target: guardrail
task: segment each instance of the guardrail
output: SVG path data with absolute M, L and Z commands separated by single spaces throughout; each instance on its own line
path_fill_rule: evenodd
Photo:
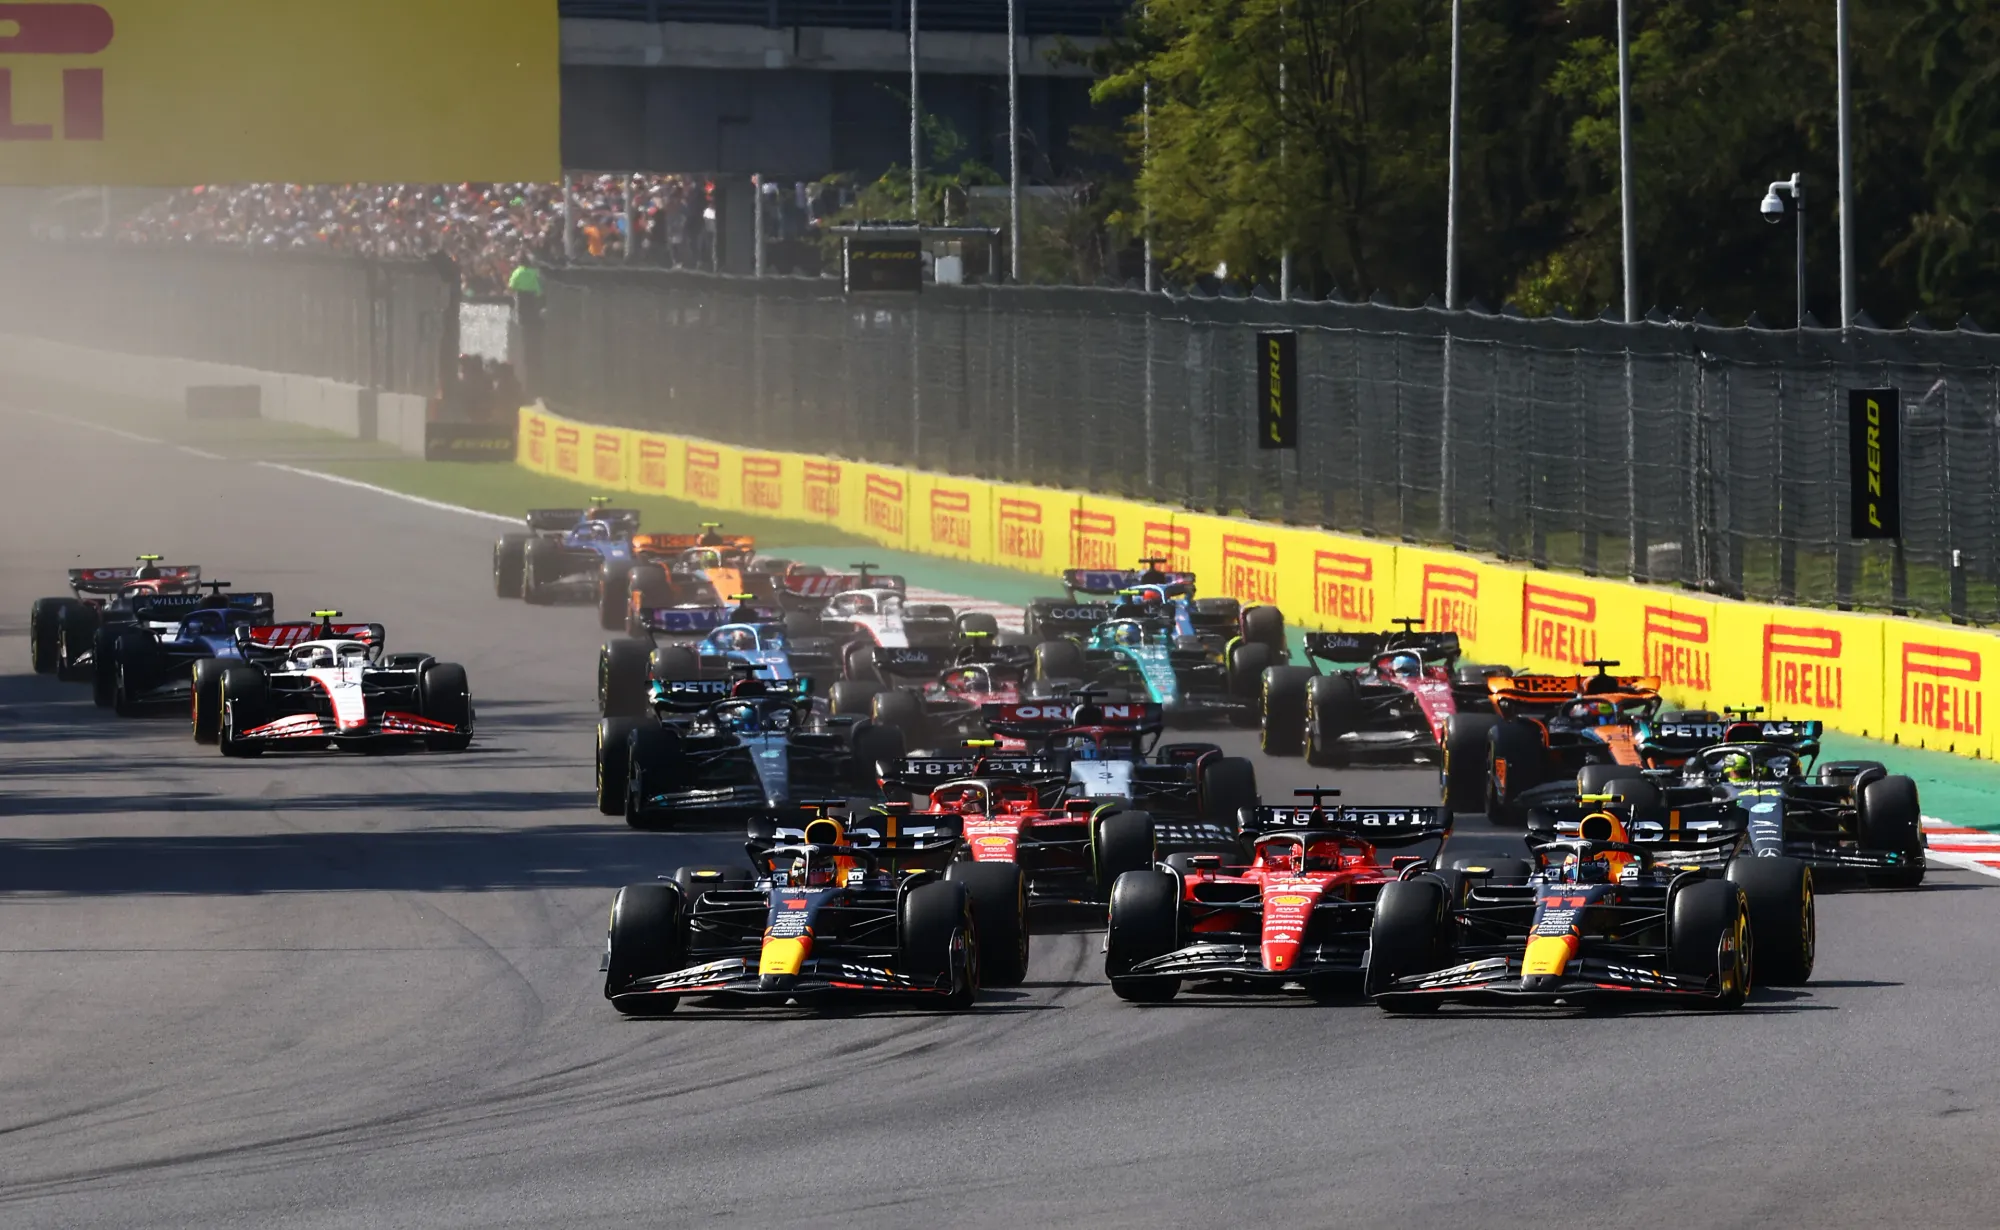
M 907 30 L 909 0 L 559 0 L 559 14 L 566 18 L 754 25 L 775 28 L 804 26 L 884 30 Z M 1018 31 L 1025 36 L 1096 36 L 1117 25 L 1131 6 L 1123 0 L 1019 0 Z M 1006 7 L 991 0 L 920 0 L 918 19 L 920 31 L 1003 33 L 1006 29 Z

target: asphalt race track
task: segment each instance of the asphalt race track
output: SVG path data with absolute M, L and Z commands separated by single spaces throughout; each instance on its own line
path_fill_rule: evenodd
M 0 1226 L 209 1227 L 800 1225 L 1803 1226 L 1990 1226 L 2000 1219 L 2000 1082 L 1994 1068 L 2000 884 L 1947 871 L 1921 891 L 1823 898 L 1819 980 L 1801 992 L 1760 992 L 1742 1014 L 1474 1015 L 1389 1020 L 1370 1007 L 1188 995 L 1160 1009 L 1119 1004 L 1103 984 L 1095 932 L 1038 934 L 1030 981 L 959 1016 L 683 1012 L 665 1021 L 626 1021 L 605 1004 L 596 967 L 614 887 L 735 851 L 727 836 L 637 835 L 589 806 L 594 622 L 587 611 L 496 602 L 489 586 L 490 521 L 2 410 L 0 417 Z M 122 722 L 91 706 L 84 688 L 28 674 L 25 613 L 74 564 L 122 561 L 143 550 L 206 566 L 208 575 L 274 590 L 288 618 L 325 604 L 388 625 L 391 647 L 432 651 L 468 666 L 482 725 L 469 755 L 229 761 L 190 742 L 183 717 Z M 1431 772 L 1342 774 L 1349 801 L 1429 801 Z M 1297 761 L 1259 764 L 1267 798 L 1312 780 Z

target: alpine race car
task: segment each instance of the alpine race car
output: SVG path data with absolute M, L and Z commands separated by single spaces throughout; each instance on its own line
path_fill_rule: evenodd
M 1461 666 L 1458 634 L 1416 632 L 1417 620 L 1397 620 L 1399 630 L 1382 633 L 1307 633 L 1303 639 L 1309 666 L 1269 666 L 1260 682 L 1262 746 L 1267 755 L 1304 756 L 1316 767 L 1340 767 L 1358 760 L 1440 761 L 1456 714 L 1494 714 L 1487 678 L 1511 673 L 1506 668 Z M 1320 661 L 1337 667 L 1323 674 L 1315 666 Z
M 243 660 L 197 672 L 193 681 L 193 726 L 196 742 L 216 742 L 224 756 L 247 757 L 270 751 L 372 750 L 393 746 L 421 747 L 434 751 L 463 751 L 472 741 L 475 717 L 464 668 L 421 653 L 384 654 L 385 632 L 381 624 L 336 623 L 339 611 L 316 611 L 311 621 L 232 629 Z
M 1035 647 L 1035 680 L 1047 692 L 1056 694 L 1079 687 L 1106 692 L 1115 700 L 1143 700 L 1157 705 L 1177 724 L 1196 724 L 1221 720 L 1242 724 L 1254 724 L 1263 670 L 1272 662 L 1267 646 L 1238 639 L 1219 652 L 1178 635 L 1170 618 L 1131 603 L 1110 609 L 1110 618 L 1092 628 L 1081 640 L 1046 640 Z
M 1195 594 L 1196 577 L 1192 572 L 1163 570 L 1166 559 L 1148 558 L 1136 570 L 1070 569 L 1062 573 L 1066 598 L 1035 598 L 1024 611 L 1023 628 L 1032 640 L 1083 639 L 1097 626 L 1117 616 L 1118 607 L 1138 607 L 1137 615 L 1167 621 L 1178 644 L 1187 647 L 1199 646 L 1220 654 L 1235 639 L 1266 646 L 1273 662 L 1284 662 L 1289 656 L 1282 612 L 1272 606 L 1243 607 L 1236 598 L 1198 598 Z
M 670 678 L 650 684 L 649 714 L 600 718 L 597 731 L 596 798 L 601 814 L 623 815 L 631 827 L 642 830 L 695 821 L 743 820 L 784 811 L 807 799 L 838 796 L 847 791 L 875 793 L 878 762 L 902 757 L 904 749 L 896 730 L 829 714 L 823 701 L 810 696 L 806 680 L 767 680 L 752 677 L 753 667 L 743 666 L 734 679 Z
M 1010 923 L 1024 932 L 1018 871 L 1010 877 L 971 863 L 954 865 L 962 839 L 955 827 L 910 825 L 899 830 L 846 828 L 840 820 L 822 813 L 797 830 L 779 830 L 749 842 L 751 869 L 681 868 L 671 879 L 625 886 L 614 899 L 602 963 L 606 997 L 620 1013 L 637 1016 L 665 1015 L 690 996 L 718 1006 L 771 1005 L 839 998 L 928 1003 L 947 1010 L 970 1008 L 982 981 L 982 938 Z
M 597 598 L 606 565 L 629 569 L 632 556 L 632 539 L 641 524 L 637 510 L 606 507 L 608 498 L 597 497 L 588 509 L 536 509 L 525 514 L 526 531 L 503 534 L 494 545 L 493 564 L 496 596 L 523 599 L 532 604 L 549 604 L 561 599 Z
M 1111 890 L 1104 965 L 1114 993 L 1124 1000 L 1151 1003 L 1172 1000 L 1186 980 L 1213 983 L 1234 991 L 1279 991 L 1295 985 L 1322 1002 L 1354 994 L 1362 973 L 1377 896 L 1398 880 L 1402 863 L 1421 864 L 1419 857 L 1384 865 L 1380 851 L 1444 837 L 1450 815 L 1438 807 L 1401 808 L 1325 806 L 1325 798 L 1339 791 L 1314 789 L 1295 792 L 1312 800 L 1309 806 L 1252 808 L 1242 818 L 1248 859 L 1215 854 L 1169 855 L 1162 867 L 1121 874 Z
M 1623 765 L 1635 771 L 1644 765 L 1639 743 L 1661 711 L 1660 680 L 1651 676 L 1612 676 L 1605 672 L 1619 663 L 1602 660 L 1584 663 L 1598 672 L 1590 676 L 1518 675 L 1493 677 L 1487 681 L 1497 713 L 1493 715 L 1460 714 L 1447 731 L 1443 777 L 1445 802 L 1456 811 L 1484 810 L 1497 823 L 1520 824 L 1535 801 L 1534 787 L 1553 782 L 1565 790 L 1587 764 Z
M 105 625 L 94 639 L 91 660 L 94 702 L 123 716 L 134 716 L 150 710 L 189 706 L 195 673 L 205 671 L 218 680 L 221 662 L 244 659 L 235 629 L 273 624 L 274 595 L 267 593 L 222 594 L 229 582 L 205 582 L 208 596 L 184 593 L 136 597 L 132 602 L 133 622 Z
M 31 606 L 29 635 L 33 670 L 39 674 L 55 673 L 63 682 L 93 679 L 93 657 L 98 629 L 135 621 L 135 607 L 158 596 L 199 596 L 200 566 L 162 565 L 157 554 L 144 554 L 133 566 L 80 568 L 67 572 L 72 595 L 37 599 Z
M 1720 875 L 1714 868 L 1632 840 L 1623 817 L 1608 809 L 1585 815 L 1572 835 L 1530 845 L 1528 860 L 1496 860 L 1490 865 L 1464 863 L 1443 874 L 1412 868 L 1379 895 L 1370 934 L 1365 988 L 1379 1006 L 1391 1012 L 1429 1012 L 1450 1001 L 1508 1005 L 1579 1005 L 1650 1000 L 1739 1008 L 1754 984 L 1796 984 L 1810 979 L 1816 935 L 1811 871 L 1788 858 L 1733 857 Z

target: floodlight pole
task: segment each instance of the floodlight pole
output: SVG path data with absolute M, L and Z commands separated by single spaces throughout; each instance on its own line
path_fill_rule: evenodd
M 1634 195 L 1630 113 L 1630 64 L 1627 13 L 1628 0 L 1617 0 L 1621 222 L 1623 298 L 1624 318 L 1628 324 L 1638 319 L 1637 301 L 1635 242 L 1633 222 Z
M 1449 311 L 1457 308 L 1457 222 L 1460 170 L 1460 65 L 1461 43 L 1461 0 L 1453 0 L 1451 12 L 1451 75 L 1449 95 L 1447 221 L 1444 307 Z
M 1851 79 L 1849 69 L 1849 0 L 1837 0 L 1838 167 L 1841 330 L 1849 329 L 1858 310 L 1854 269 L 1854 209 L 1851 132 Z
M 1022 224 L 1019 102 L 1018 15 L 1019 0 L 1007 0 L 1009 148 L 1009 236 L 1010 280 L 1018 284 L 1022 277 Z
M 918 224 L 922 221 L 919 208 L 920 118 L 918 51 L 918 0 L 909 0 L 909 28 L 908 33 L 910 113 L 909 126 L 910 168 L 910 203 L 912 220 Z

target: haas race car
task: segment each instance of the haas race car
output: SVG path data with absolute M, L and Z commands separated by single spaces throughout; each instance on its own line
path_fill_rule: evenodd
M 1367 760 L 1434 761 L 1440 759 L 1455 724 L 1485 730 L 1470 723 L 1454 723 L 1457 716 L 1494 714 L 1487 680 L 1510 673 L 1506 667 L 1459 666 L 1460 644 L 1457 633 L 1421 633 L 1418 619 L 1398 619 L 1399 630 L 1382 633 L 1307 633 L 1304 639 L 1307 658 L 1338 667 L 1322 674 L 1313 666 L 1269 666 L 1260 682 L 1262 745 L 1268 755 L 1304 756 L 1316 767 L 1336 767 Z
M 185 710 L 190 705 L 194 674 L 204 662 L 243 661 L 243 644 L 236 629 L 271 625 L 275 598 L 269 593 L 222 594 L 229 582 L 203 582 L 210 593 L 137 596 L 132 599 L 133 621 L 100 627 L 92 654 L 93 699 L 98 706 L 112 708 L 120 717 L 173 709 Z
M 53 673 L 66 682 L 92 679 L 95 641 L 100 628 L 129 623 L 138 618 L 137 608 L 153 597 L 199 595 L 200 566 L 160 564 L 160 555 L 144 554 L 131 566 L 69 569 L 70 596 L 39 598 L 31 605 L 30 630 L 31 665 L 36 674 Z
M 258 756 L 268 750 L 376 750 L 398 746 L 462 752 L 473 738 L 474 715 L 464 668 L 421 653 L 384 654 L 385 629 L 379 624 L 337 623 L 340 611 L 314 611 L 317 623 L 299 622 L 233 629 L 242 660 L 207 659 L 194 664 L 192 684 L 193 732 L 196 742 L 218 744 L 225 757 Z
M 1274 992 L 1296 987 L 1322 1002 L 1352 996 L 1358 989 L 1378 897 L 1395 885 L 1405 865 L 1422 865 L 1416 856 L 1382 862 L 1382 850 L 1443 838 L 1450 818 L 1441 807 L 1328 807 L 1324 800 L 1339 791 L 1309 788 L 1295 793 L 1311 800 L 1308 806 L 1251 808 L 1242 816 L 1242 849 L 1230 854 L 1170 854 L 1160 868 L 1128 871 L 1111 888 L 1104 967 L 1117 997 L 1145 1003 L 1170 1001 L 1189 980 L 1241 992 Z
M 1019 872 L 996 874 L 991 866 L 957 862 L 963 838 L 954 824 L 896 826 L 889 817 L 870 817 L 878 826 L 849 828 L 822 804 L 800 830 L 773 827 L 749 840 L 750 868 L 680 868 L 671 879 L 625 886 L 614 899 L 602 965 L 605 995 L 620 1013 L 637 1016 L 665 1015 L 693 996 L 715 1006 L 770 1005 L 838 999 L 926 1003 L 945 1009 L 969 1008 L 985 976 L 984 936 L 1012 929 L 1025 933 Z

